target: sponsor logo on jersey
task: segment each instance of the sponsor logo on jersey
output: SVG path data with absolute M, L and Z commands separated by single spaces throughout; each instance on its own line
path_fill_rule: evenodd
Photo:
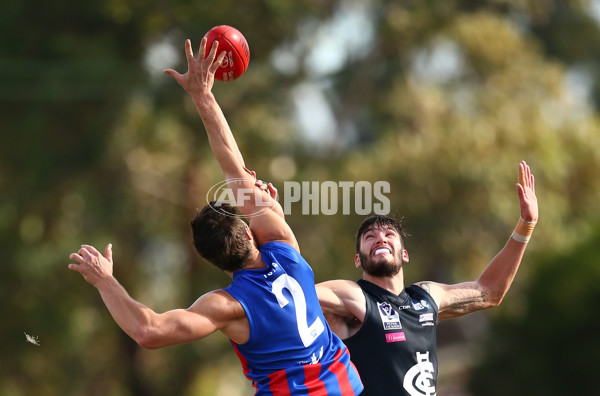
M 428 309 L 430 309 L 430 305 L 429 304 L 426 300 L 423 299 L 418 302 L 412 301 L 413 308 L 418 311 Z
M 420 314 L 419 318 L 419 322 L 432 321 L 433 321 L 433 313 L 427 313 L 425 314 Z
M 377 303 L 379 313 L 382 321 L 383 327 L 385 330 L 402 329 L 401 323 L 400 322 L 399 315 L 388 302 L 384 302 L 382 303 Z
M 406 341 L 406 337 L 404 332 L 396 332 L 394 333 L 389 333 L 385 334 L 387 343 L 397 342 L 401 342 Z
M 323 346 L 321 346 L 320 351 L 318 357 L 314 351 L 311 357 L 311 360 L 301 361 L 297 362 L 299 366 L 300 365 L 311 365 L 318 364 L 323 356 L 323 351 L 324 353 Z

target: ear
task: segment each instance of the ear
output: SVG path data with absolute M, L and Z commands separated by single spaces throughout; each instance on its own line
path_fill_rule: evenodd
M 355 253 L 354 263 L 355 261 L 355 266 L 356 268 L 360 268 L 361 267 L 360 256 L 358 253 L 356 255 Z
M 403 262 L 409 262 L 409 255 L 407 251 L 403 249 L 402 254 L 402 258 Z
M 248 228 L 250 227 L 246 227 L 245 230 L 246 234 L 248 238 L 248 240 L 253 240 L 253 236 L 250 229 Z

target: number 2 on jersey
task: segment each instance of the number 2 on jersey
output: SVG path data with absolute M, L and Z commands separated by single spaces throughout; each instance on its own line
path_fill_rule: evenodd
M 319 317 L 308 327 L 306 300 L 302 289 L 299 283 L 292 277 L 286 274 L 281 275 L 273 282 L 272 291 L 274 293 L 281 308 L 285 307 L 289 302 L 283 294 L 283 288 L 287 289 L 291 294 L 294 301 L 297 323 L 299 334 L 304 345 L 306 347 L 313 343 L 318 336 L 324 331 L 324 325 Z

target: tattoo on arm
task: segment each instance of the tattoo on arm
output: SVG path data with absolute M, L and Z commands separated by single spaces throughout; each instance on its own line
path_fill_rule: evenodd
M 482 308 L 481 305 L 485 305 L 487 301 L 487 293 L 482 290 L 480 291 L 474 291 L 468 294 L 471 295 L 456 295 L 451 297 L 450 300 L 449 309 L 455 312 L 461 312 L 466 313 L 474 311 Z
M 426 281 L 427 282 L 422 282 L 418 283 L 418 286 L 422 288 L 422 289 L 426 291 L 430 294 L 431 294 L 430 282 Z
M 489 307 L 488 294 L 488 289 L 479 286 L 467 285 L 457 285 L 458 287 L 446 291 L 440 301 L 437 301 L 440 307 L 440 313 L 447 317 L 453 317 L 462 315 Z M 417 283 L 418 286 L 433 296 L 432 283 L 427 281 Z

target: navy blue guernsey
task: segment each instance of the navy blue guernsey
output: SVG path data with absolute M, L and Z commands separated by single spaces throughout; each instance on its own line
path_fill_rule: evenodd
M 413 285 L 405 288 L 398 296 L 365 280 L 358 281 L 366 298 L 366 309 L 365 320 L 356 334 L 344 340 L 350 352 L 351 359 L 360 374 L 364 387 L 363 396 L 393 396 L 397 395 L 410 396 L 436 396 L 437 367 L 436 328 L 438 308 L 430 295 L 420 287 Z

